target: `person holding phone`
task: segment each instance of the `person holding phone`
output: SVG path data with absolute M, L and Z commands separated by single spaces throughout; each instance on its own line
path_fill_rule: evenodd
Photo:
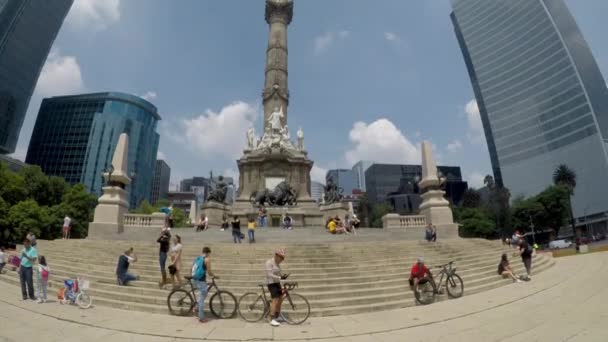
M 20 276 L 20 281 L 22 292 L 22 296 L 23 300 L 27 300 L 28 298 L 32 300 L 36 300 L 33 283 L 33 265 L 35 264 L 38 257 L 36 248 L 31 245 L 31 241 L 26 238 L 23 242 L 24 249 L 20 252 L 20 268 L 19 272 Z

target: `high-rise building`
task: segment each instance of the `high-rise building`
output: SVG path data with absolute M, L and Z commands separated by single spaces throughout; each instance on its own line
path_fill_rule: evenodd
M 192 186 L 193 187 L 202 187 L 206 189 L 206 191 L 208 191 L 209 185 L 210 183 L 208 178 L 202 177 L 194 177 L 190 178 L 184 179 L 180 181 L 180 192 L 193 192 Z
M 46 98 L 42 101 L 26 158 L 28 164 L 39 165 L 46 174 L 63 177 L 71 184 L 83 183 L 90 192 L 100 195 L 103 184 L 102 173 L 110 168 L 112 156 L 120 134 L 127 133 L 129 137 L 128 169 L 134 178 L 128 188 L 131 207 L 137 207 L 143 199 L 150 201 L 159 137 L 156 131 L 157 122 L 161 119 L 155 106 L 145 100 L 135 96 L 121 93 L 110 92 Z
M 388 203 L 392 205 L 394 210 L 400 214 L 410 214 L 418 212 L 418 208 L 421 202 L 418 184 L 422 175 L 422 169 L 421 165 L 378 164 L 372 164 L 366 171 L 366 191 L 368 199 L 370 203 Z M 462 181 L 462 179 L 460 167 L 446 166 L 438 166 L 437 168 L 442 177 L 446 177 L 446 181 L 444 185 L 446 193 L 445 197 L 452 203 L 456 205 L 460 204 L 463 195 L 468 186 L 467 182 Z
M 330 180 L 340 188 L 342 188 L 344 196 L 352 196 L 353 190 L 357 189 L 357 179 L 354 171 L 350 169 L 332 169 L 327 172 L 326 177 L 326 183 Z
M 451 16 L 457 39 L 460 45 L 472 84 L 484 128 L 493 170 L 497 184 L 506 186 L 513 196 L 536 194 L 552 184 L 552 173 L 558 165 L 565 164 L 577 173 L 577 184 L 573 199 L 574 217 L 596 217 L 603 220 L 608 211 L 608 204 L 604 194 L 608 193 L 608 156 L 606 143 L 608 138 L 608 89 L 589 48 L 563 0 L 452 0 L 453 11 Z
M 59 30 L 74 0 L 35 1 L 31 0 L 0 0 L 0 154 L 6 154 L 14 152 L 30 99 L 47 56 Z
M 156 160 L 153 182 L 152 183 L 152 188 L 151 199 L 150 203 L 155 204 L 159 200 L 164 199 L 168 199 L 169 186 L 170 182 L 170 174 L 171 170 L 168 164 L 163 160 Z
M 323 195 L 324 191 L 324 184 L 320 183 L 321 182 L 312 181 L 311 184 L 311 198 L 312 198 L 316 201 L 320 201 Z
M 358 161 L 352 168 L 352 170 L 355 174 L 357 184 L 356 188 L 364 192 L 366 191 L 365 176 L 365 172 L 373 163 L 370 161 Z

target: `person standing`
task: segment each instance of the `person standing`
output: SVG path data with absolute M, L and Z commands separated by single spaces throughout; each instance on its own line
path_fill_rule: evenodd
M 524 237 L 520 237 L 518 241 L 519 241 L 519 253 L 521 257 L 526 270 L 526 274 L 524 278 L 526 280 L 530 280 L 532 259 L 533 249 L 529 244 Z
M 437 238 L 437 230 L 435 225 L 431 224 L 431 242 L 436 242 Z
M 168 212 L 168 225 L 170 229 L 174 228 L 174 224 L 173 209 L 173 205 L 170 205 Z
M 167 284 L 166 263 L 167 257 L 167 253 L 169 252 L 171 236 L 170 232 L 167 230 L 163 230 L 161 234 L 157 240 L 157 243 L 159 243 L 159 262 L 161 273 L 161 280 L 159 283 L 159 288 L 161 288 Z
M 264 206 L 260 206 L 258 215 L 260 227 L 264 227 L 266 226 L 267 216 L 267 212 Z
M 238 217 L 239 216 L 234 216 L 234 217 L 231 223 L 232 225 L 232 232 L 233 240 L 235 244 L 236 244 L 238 240 L 239 245 L 241 242 L 242 236 L 241 238 L 240 221 Z
M 3 268 L 5 267 L 7 258 L 6 259 L 5 248 L 2 246 L 0 246 L 0 274 L 4 273 L 3 272 Z
M 128 269 L 130 264 L 137 261 L 137 257 L 134 252 L 133 247 L 127 250 L 119 257 L 116 270 L 117 280 L 118 285 L 127 286 L 129 282 L 140 279 L 135 275 L 128 273 Z
M 22 296 L 23 300 L 27 300 L 28 298 L 32 300 L 36 300 L 35 295 L 33 283 L 33 267 L 38 257 L 36 248 L 31 245 L 31 241 L 26 238 L 23 242 L 24 249 L 20 252 L 20 281 L 22 292 Z
M 37 245 L 36 237 L 34 233 L 30 231 L 27 235 L 26 238 L 29 240 L 32 247 L 36 247 Z
M 281 280 L 285 279 L 288 277 L 282 274 L 281 272 L 280 264 L 284 261 L 286 254 L 284 249 L 280 248 L 275 251 L 274 257 L 266 261 L 265 266 L 267 285 L 272 300 L 270 308 L 270 317 L 271 321 L 270 324 L 275 327 L 280 326 L 279 319 L 281 307 L 283 299 L 283 293 L 281 284 Z
M 47 288 L 50 271 L 49 267 L 44 256 L 40 256 L 38 265 L 37 266 L 37 303 L 45 303 L 47 300 Z
M 255 231 L 256 225 L 254 217 L 250 217 L 247 227 L 248 229 L 248 233 L 249 243 L 255 243 Z
M 66 240 L 70 238 L 71 222 L 72 221 L 70 217 L 67 214 L 64 218 L 63 227 L 62 232 L 63 230 L 63 239 L 67 239 Z
M 194 260 L 192 268 L 192 279 L 195 286 L 199 289 L 198 310 L 198 318 L 200 323 L 207 323 L 208 319 L 204 315 L 204 304 L 206 296 L 207 296 L 208 288 L 206 281 L 207 274 L 215 278 L 219 278 L 212 272 L 210 256 L 211 252 L 210 247 L 203 247 L 201 255 Z
M 178 234 L 173 237 L 173 245 L 171 248 L 171 266 L 170 264 L 169 269 L 172 279 L 173 285 L 178 286 L 181 282 L 180 269 L 181 271 L 181 258 L 182 254 L 183 246 L 181 242 L 181 238 Z
M 292 229 L 292 220 L 291 216 L 287 213 L 286 212 L 283 218 L 283 229 L 293 230 Z

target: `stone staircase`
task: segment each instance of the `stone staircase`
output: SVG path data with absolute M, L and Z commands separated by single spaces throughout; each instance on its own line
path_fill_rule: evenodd
M 416 304 L 407 282 L 410 268 L 417 256 L 424 256 L 427 264 L 433 266 L 453 260 L 458 274 L 463 278 L 465 295 L 471 294 L 510 284 L 510 280 L 503 279 L 495 273 L 502 251 L 515 251 L 496 242 L 477 239 L 458 239 L 454 240 L 444 240 L 434 244 L 420 241 L 366 241 L 334 243 L 266 243 L 237 245 L 222 243 L 213 243 L 208 245 L 212 250 L 213 269 L 220 278 L 217 283 L 220 288 L 233 292 L 237 299 L 246 292 L 259 290 L 257 284 L 264 281 L 263 263 L 271 257 L 276 246 L 286 247 L 287 258 L 282 267 L 299 286 L 295 291 L 305 296 L 310 302 L 313 316 L 341 315 L 401 308 Z M 71 240 L 67 241 L 57 240 L 53 241 L 38 241 L 39 255 L 45 255 L 52 270 L 50 280 L 52 286 L 49 291 L 52 298 L 65 279 L 84 276 L 92 282 L 89 293 L 94 299 L 94 304 L 122 309 L 142 311 L 153 313 L 167 313 L 167 297 L 169 289 L 158 289 L 159 272 L 157 243 L 147 242 Z M 115 269 L 118 256 L 129 247 L 134 247 L 139 260 L 130 267 L 130 272 L 139 275 L 141 279 L 126 286 L 116 286 Z M 199 254 L 203 244 L 198 243 L 184 246 L 183 257 L 183 269 L 188 273 L 192 261 Z M 551 256 L 539 254 L 533 260 L 533 274 L 537 274 L 555 264 Z M 9 271 L 0 276 L 0 280 L 19 286 L 17 272 Z M 523 272 L 523 267 L 519 257 L 511 256 L 511 262 L 517 272 Z

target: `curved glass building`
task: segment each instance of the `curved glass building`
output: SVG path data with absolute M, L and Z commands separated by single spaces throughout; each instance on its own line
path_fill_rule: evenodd
M 552 173 L 559 164 L 566 164 L 578 174 L 573 204 L 575 217 L 594 218 L 598 221 L 605 221 L 608 205 L 604 195 L 608 192 L 608 164 L 606 140 L 608 136 L 608 89 L 590 50 L 563 0 L 452 0 L 453 11 L 451 17 L 470 77 L 481 116 L 496 182 L 510 189 L 512 195 L 534 195 L 552 184 Z
M 62 177 L 72 184 L 83 183 L 90 192 L 101 195 L 103 183 L 101 174 L 110 166 L 119 135 L 124 132 L 129 136 L 128 172 L 134 175 L 132 183 L 128 187 L 131 207 L 137 207 L 143 199 L 150 201 L 159 140 L 159 136 L 156 130 L 157 122 L 161 119 L 155 106 L 145 100 L 133 95 L 114 92 L 45 98 L 42 102 L 26 157 L 26 163 L 40 166 L 45 174 Z

